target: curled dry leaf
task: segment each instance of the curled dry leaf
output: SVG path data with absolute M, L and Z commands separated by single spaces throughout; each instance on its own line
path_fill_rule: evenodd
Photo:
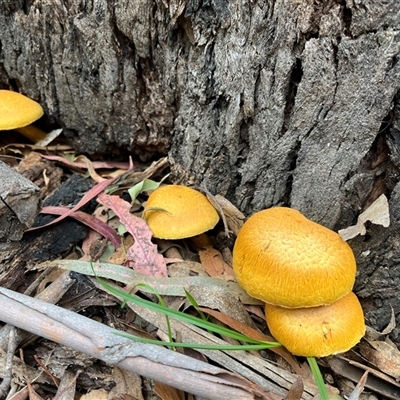
M 245 220 L 244 214 L 239 211 L 231 202 L 222 196 L 217 194 L 214 198 L 218 203 L 224 214 L 228 227 L 234 234 L 236 237 Z
M 389 334 L 393 331 L 396 326 L 395 314 L 394 311 L 393 307 L 391 307 L 391 318 L 388 325 L 386 327 L 382 332 L 377 331 L 372 328 L 368 326 L 367 327 L 366 331 L 365 338 L 369 340 L 375 340 L 381 337 Z
M 388 228 L 390 224 L 389 205 L 386 197 L 383 193 L 379 198 L 372 203 L 364 212 L 359 215 L 358 220 L 356 225 L 343 229 L 338 232 L 342 239 L 346 241 L 355 237 L 359 235 L 366 235 L 366 229 L 364 224 L 368 221 L 372 223 L 377 225 L 381 225 Z

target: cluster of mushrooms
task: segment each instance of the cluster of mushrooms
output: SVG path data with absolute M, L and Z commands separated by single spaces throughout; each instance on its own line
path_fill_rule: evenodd
M 308 219 L 296 210 L 284 207 L 275 207 L 255 213 L 246 221 L 238 235 L 233 252 L 233 266 L 238 283 L 252 296 L 265 302 L 265 313 L 267 324 L 272 335 L 293 354 L 308 357 L 321 357 L 344 352 L 350 349 L 361 339 L 365 332 L 365 325 L 362 307 L 352 290 L 356 274 L 356 262 L 350 246 L 336 233 Z
M 360 341 L 365 332 L 365 325 L 362 307 L 352 290 L 356 274 L 356 262 L 350 246 L 336 233 L 308 219 L 296 210 L 285 207 L 275 207 L 255 213 L 247 220 L 239 232 L 233 251 L 233 268 L 239 284 L 252 296 L 265 302 L 265 316 L 271 334 L 284 346 L 295 355 L 310 357 L 322 357 L 347 351 Z M 144 216 L 155 237 L 163 239 L 181 239 L 195 236 L 215 227 L 219 219 L 218 213 L 203 194 L 193 189 L 179 185 L 166 185 L 157 189 L 150 195 L 146 205 Z M 193 215 L 193 204 L 197 205 L 197 213 Z

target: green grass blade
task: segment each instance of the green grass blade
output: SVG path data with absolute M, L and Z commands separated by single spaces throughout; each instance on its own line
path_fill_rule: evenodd
M 276 347 L 281 345 L 276 342 L 268 342 L 254 339 L 235 331 L 201 319 L 166 307 L 141 298 L 135 295 L 131 295 L 125 291 L 115 288 L 99 278 L 96 278 L 99 283 L 106 289 L 113 294 L 125 300 L 147 308 L 148 309 L 173 317 L 181 321 L 189 323 L 221 335 L 224 335 L 243 342 L 266 346 L 263 348 L 270 347 Z
M 195 299 L 191 294 L 192 293 L 188 292 L 185 288 L 185 293 L 187 298 L 192 306 L 194 307 L 200 316 L 200 318 L 206 321 L 208 320 L 207 316 L 200 310 L 200 306 L 199 305 Z
M 138 287 L 141 287 L 146 289 L 154 294 L 157 298 L 159 302 L 163 307 L 167 307 L 163 299 L 156 289 L 155 289 L 150 285 L 144 283 L 140 283 L 135 286 L 133 290 Z M 168 336 L 170 343 L 173 343 L 173 338 L 171 326 L 169 317 L 165 314 L 167 329 Z M 174 346 L 170 346 L 171 350 L 175 350 Z M 129 294 L 131 294 L 131 290 Z
M 322 400 L 329 400 L 329 395 L 327 390 L 320 370 L 316 360 L 315 357 L 307 357 L 307 360 L 313 375 L 318 388 L 321 399 Z
M 266 344 L 230 345 L 208 344 L 189 343 L 173 342 L 174 347 L 187 348 L 197 349 L 220 350 L 243 350 L 241 351 L 250 350 L 261 350 L 269 348 Z M 125 337 L 133 340 L 145 343 L 154 344 L 158 345 L 171 346 L 171 342 L 163 341 L 158 340 L 154 339 L 143 338 L 138 336 L 120 332 L 115 333 L 119 336 Z

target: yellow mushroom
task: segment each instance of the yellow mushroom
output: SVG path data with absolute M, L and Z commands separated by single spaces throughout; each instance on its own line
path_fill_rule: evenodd
M 246 221 L 239 233 L 233 251 L 233 268 L 238 282 L 251 296 L 268 303 L 290 308 L 311 307 L 326 305 L 336 301 L 351 291 L 354 284 L 356 272 L 356 261 L 350 246 L 336 233 L 308 219 L 298 211 L 284 207 L 275 207 L 255 213 Z
M 144 217 L 153 233 L 154 237 L 162 239 L 180 239 L 192 237 L 205 232 L 215 227 L 219 219 L 218 213 L 204 195 L 198 191 L 181 185 L 166 185 L 157 189 L 149 196 L 144 213 Z
M 0 90 L 0 130 L 15 130 L 22 134 L 33 142 L 36 142 L 45 138 L 46 134 L 38 128 L 30 125 L 44 114 L 43 110 L 40 104 L 19 93 L 7 90 Z
M 355 294 L 351 292 L 330 305 L 317 307 L 290 309 L 269 304 L 265 304 L 265 316 L 270 331 L 274 338 L 295 355 L 309 357 L 322 357 L 347 351 L 360 341 L 365 332 L 365 326 L 363 310 Z

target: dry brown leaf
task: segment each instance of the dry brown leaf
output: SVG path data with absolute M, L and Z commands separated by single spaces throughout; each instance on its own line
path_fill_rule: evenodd
M 73 400 L 75 399 L 76 389 L 76 381 L 78 377 L 79 373 L 75 374 L 68 370 L 66 370 L 63 375 L 60 381 L 55 398 L 57 399 L 68 400 Z
M 364 373 L 351 394 L 348 398 L 348 400 L 359 400 L 359 398 L 361 394 L 364 390 L 365 386 L 368 376 L 368 371 L 365 371 Z
M 359 348 L 362 355 L 373 365 L 378 369 L 396 379 L 400 379 L 400 353 L 398 349 L 383 341 L 370 341 L 366 340 L 359 343 Z
M 228 200 L 222 196 L 217 194 L 215 198 L 222 210 L 225 216 L 228 227 L 236 236 L 243 225 L 245 220 L 245 216 Z
M 114 253 L 109 259 L 108 262 L 120 265 L 123 265 L 127 260 L 127 253 L 126 255 L 127 249 L 128 249 L 134 244 L 134 240 L 132 236 L 130 235 L 129 235 L 123 238 L 122 239 L 122 244 Z
M 188 261 L 186 260 L 182 262 L 169 264 L 168 267 L 169 276 L 178 278 L 187 277 L 195 275 L 204 277 L 208 276 L 207 272 L 205 271 L 204 267 L 201 263 L 194 261 Z
M 339 355 L 325 359 L 336 374 L 346 378 L 354 382 L 359 382 L 364 372 L 368 371 L 369 375 L 365 384 L 365 387 L 372 390 L 377 393 L 381 394 L 383 398 L 398 400 L 400 397 L 400 385 L 396 380 L 381 372 L 375 369 L 356 361 L 350 360 L 343 356 Z
M 303 381 L 301 377 L 299 377 L 292 385 L 287 394 L 285 398 L 285 400 L 301 400 L 302 395 L 304 390 L 304 386 Z
M 201 262 L 208 274 L 212 277 L 221 277 L 225 279 L 230 281 L 234 281 L 234 274 L 233 270 L 224 260 L 221 253 L 217 250 L 211 247 L 207 247 L 198 251 Z
M 40 189 L 44 197 L 45 197 L 52 193 L 56 188 L 60 186 L 63 175 L 63 170 L 51 162 L 43 159 L 39 153 L 35 152 L 31 152 L 23 158 L 22 158 L 17 168 L 17 171 L 37 185 Z
M 86 237 L 83 241 L 81 248 L 84 254 L 80 259 L 87 261 L 93 260 L 94 261 L 98 261 L 104 252 L 107 244 L 107 240 L 105 240 L 103 236 L 94 230 L 90 229 Z
M 97 389 L 99 390 L 94 390 L 82 396 L 81 396 L 80 400 L 108 400 L 108 394 L 106 390 L 102 389 Z
M 33 388 L 31 384 L 28 381 L 27 384 L 29 396 L 29 399 L 32 400 L 45 400 L 40 396 L 39 396 Z
M 386 197 L 383 193 L 378 199 L 373 202 L 364 212 L 359 215 L 358 220 L 356 225 L 343 229 L 338 232 L 342 239 L 346 241 L 359 235 L 366 235 L 366 229 L 364 224 L 368 221 L 372 223 L 377 225 L 381 225 L 388 228 L 390 224 L 389 205 Z
M 109 397 L 111 399 L 117 399 L 124 398 L 123 396 L 129 395 L 132 399 L 139 400 L 143 400 L 142 389 L 142 380 L 140 376 L 135 373 L 115 366 L 113 370 L 113 377 L 116 384 L 110 392 Z
M 185 400 L 185 393 L 180 390 L 172 387 L 163 383 L 162 383 L 155 381 L 155 391 L 159 397 L 163 400 Z

